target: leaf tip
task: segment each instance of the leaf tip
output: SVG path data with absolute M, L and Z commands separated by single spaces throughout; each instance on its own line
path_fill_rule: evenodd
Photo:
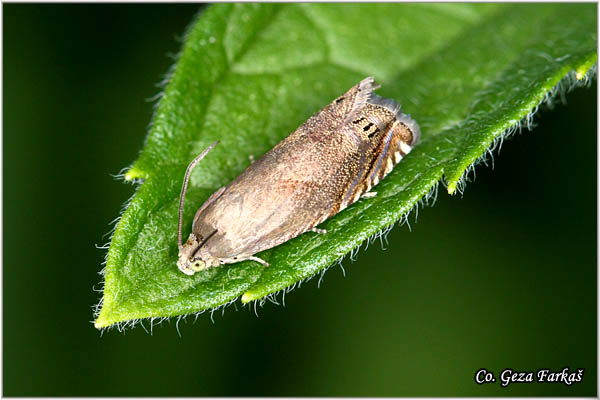
M 597 61 L 597 54 L 594 52 L 590 57 L 575 70 L 576 74 L 576 78 L 577 80 L 581 80 L 585 78 L 589 71 L 593 68 Z
M 447 188 L 448 194 L 452 195 L 454 194 L 456 190 L 456 186 L 457 186 L 455 182 L 450 182 L 452 183 L 449 183 Z
M 94 327 L 99 330 L 109 325 L 105 319 L 101 317 L 98 317 L 94 323 Z
M 242 295 L 241 300 L 242 303 L 245 304 L 258 298 L 256 295 L 251 292 L 247 292 Z
M 137 178 L 146 178 L 146 174 L 142 171 L 134 167 L 132 167 L 132 168 L 128 170 L 126 174 L 124 176 L 125 181 L 131 181 Z
M 106 307 L 102 307 L 100 313 L 94 322 L 94 327 L 99 330 L 100 330 L 109 326 L 116 322 L 113 318 L 112 320 L 110 317 L 110 310 L 107 310 Z

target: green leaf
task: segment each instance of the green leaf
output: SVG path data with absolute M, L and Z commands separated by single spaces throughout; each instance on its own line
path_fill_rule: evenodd
M 126 180 L 143 179 L 117 226 L 108 253 L 102 309 L 96 320 L 97 327 L 148 317 L 163 317 L 195 313 L 226 304 L 241 296 L 244 303 L 281 290 L 318 273 L 374 235 L 399 220 L 442 179 L 452 194 L 474 162 L 544 100 L 564 77 L 565 87 L 590 77 L 584 74 L 596 64 L 596 4 L 305 4 L 220 4 L 209 7 L 191 28 L 154 117 L 153 125 L 141 154 L 126 174 Z M 422 142 L 377 187 L 378 196 L 355 204 L 322 224 L 328 234 L 307 233 L 259 255 L 272 265 L 267 268 L 250 261 L 207 270 L 190 277 L 178 272 L 176 236 L 178 201 L 184 170 L 191 159 L 216 139 L 222 142 L 194 171 L 186 202 L 184 231 L 189 233 L 194 212 L 213 191 L 229 182 L 250 164 L 249 156 L 259 157 L 323 106 L 363 78 L 371 75 L 383 86 L 377 93 L 395 99 L 421 124 Z

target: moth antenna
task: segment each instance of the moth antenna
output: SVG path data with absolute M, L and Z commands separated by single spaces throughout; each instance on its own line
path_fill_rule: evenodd
M 215 141 L 199 155 L 192 161 L 191 161 L 186 170 L 181 192 L 180 196 L 179 207 L 178 235 L 178 247 L 180 251 L 182 248 L 182 224 L 183 212 L 184 200 L 190 176 L 193 169 L 220 141 Z

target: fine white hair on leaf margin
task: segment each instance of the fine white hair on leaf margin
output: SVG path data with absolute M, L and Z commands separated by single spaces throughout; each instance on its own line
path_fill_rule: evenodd
M 174 60 L 162 79 L 157 85 L 161 90 L 148 101 L 153 101 L 153 114 L 147 128 L 147 132 L 151 132 L 156 115 L 167 84 L 171 81 L 176 69 L 184 50 L 184 46 L 180 46 L 181 50 L 176 54 L 166 55 Z M 120 170 L 119 173 L 112 175 L 115 179 L 119 179 L 123 182 L 136 186 L 136 189 L 132 195 L 123 205 L 118 217 L 113 222 L 113 227 L 109 233 L 111 243 L 113 238 L 116 228 L 123 214 L 130 204 L 144 180 L 140 178 L 136 178 L 129 180 L 125 179 L 126 171 L 131 170 L 131 165 Z M 204 10 L 199 10 L 195 18 L 193 18 L 185 30 L 184 34 L 177 39 L 183 43 L 190 34 L 195 24 L 196 19 Z M 132 320 L 133 324 L 129 323 L 118 323 L 101 329 L 101 332 L 109 328 L 114 327 L 121 332 L 126 328 L 135 326 L 135 322 L 140 320 Z M 97 304 L 93 306 L 94 312 L 94 320 L 97 319 L 103 303 L 103 296 L 101 296 Z M 101 286 L 103 291 L 105 280 L 105 266 L 100 273 L 102 277 Z M 150 331 L 151 333 L 155 318 L 150 318 Z M 105 259 L 102 265 L 106 265 L 108 254 L 108 250 L 105 255 Z M 147 143 L 149 135 L 146 135 L 143 148 Z M 165 319 L 161 319 L 160 324 Z
M 421 206 L 432 206 L 436 203 L 438 195 L 439 181 L 437 181 L 429 190 L 418 202 Z
M 590 86 L 593 78 L 598 70 L 595 63 L 581 79 L 577 79 L 575 71 L 571 71 L 552 88 L 544 97 L 527 115 L 493 139 L 485 152 L 466 168 L 456 185 L 456 189 L 462 196 L 467 183 L 475 179 L 475 166 L 481 163 L 487 164 L 489 156 L 493 168 L 493 154 L 496 149 L 500 152 L 504 139 L 522 131 L 523 124 L 529 131 L 534 127 L 533 117 L 541 106 L 553 107 L 553 99 L 560 97 L 561 101 L 565 102 L 565 94 L 577 87 L 584 86 Z M 447 187 L 448 183 L 444 176 L 442 179 L 431 186 L 427 194 L 417 201 L 409 211 L 401 215 L 397 222 L 400 226 L 406 223 L 410 227 L 408 218 L 411 212 L 415 209 L 415 221 L 418 214 L 418 205 L 435 205 L 440 181 Z M 257 306 L 263 307 L 267 301 L 277 305 L 281 305 L 277 300 L 278 293 L 282 293 L 282 303 L 285 307 L 285 294 L 300 286 L 304 282 L 312 279 L 315 275 L 302 279 L 283 289 L 251 302 L 254 312 L 258 318 Z M 387 235 L 396 223 L 391 223 L 366 239 L 348 252 L 350 259 L 354 261 L 363 243 L 366 243 L 365 251 L 373 239 L 380 239 L 382 248 L 384 247 L 383 240 L 387 241 Z M 128 321 L 120 322 L 102 329 L 102 331 L 115 327 L 121 333 L 129 328 L 133 328 L 138 322 L 142 323 L 142 319 L 134 319 Z M 345 277 L 345 271 L 341 263 L 345 255 L 343 255 L 335 262 L 320 271 L 317 286 L 319 287 L 324 275 L 329 268 L 336 263 L 340 265 Z M 114 227 L 111 231 L 111 242 L 116 227 L 123 213 L 127 208 L 135 195 L 135 192 L 124 205 L 118 218 L 114 220 Z M 237 302 L 238 296 L 227 303 L 210 310 L 211 318 L 214 324 L 213 313 L 221 308 L 223 314 L 226 307 Z M 208 310 L 196 313 L 177 316 L 176 329 L 181 337 L 178 326 L 179 321 L 190 315 L 195 315 L 194 323 L 199 315 Z M 94 308 L 94 316 L 98 317 L 103 302 L 102 296 Z M 156 317 L 152 317 L 150 321 L 150 336 L 152 331 Z M 158 325 L 169 318 L 163 317 L 159 319 Z M 105 268 L 99 273 L 104 277 Z M 134 179 L 135 183 L 143 181 Z M 97 248 L 105 249 L 105 245 Z M 105 285 L 102 279 L 101 286 Z M 469 178 L 472 173 L 474 178 Z M 107 252 L 105 258 L 104 265 L 106 262 Z M 120 173 L 118 177 L 124 177 Z M 143 328 L 147 332 L 146 328 L 142 324 Z
M 577 79 L 575 71 L 569 73 L 545 95 L 543 100 L 539 103 L 524 117 L 492 140 L 486 151 L 465 169 L 456 186 L 456 190 L 463 195 L 466 183 L 471 181 L 468 176 L 473 173 L 473 180 L 476 177 L 475 166 L 481 163 L 488 165 L 488 160 L 492 167 L 494 166 L 494 150 L 500 152 L 504 139 L 513 135 L 517 132 L 521 133 L 523 125 L 529 130 L 533 129 L 534 125 L 533 117 L 541 106 L 552 106 L 552 100 L 559 95 L 562 102 L 565 102 L 564 94 L 579 86 L 590 85 L 597 70 L 596 63 L 584 76 L 582 79 Z M 422 198 L 407 212 L 401 215 L 397 222 L 400 225 L 407 224 L 410 230 L 409 216 L 413 209 L 417 218 L 419 205 L 432 205 L 436 203 L 440 181 L 447 187 L 447 182 L 444 176 L 442 179 L 436 182 L 429 190 L 427 194 Z M 387 241 L 387 235 L 394 225 L 394 222 L 369 237 L 364 241 L 366 250 L 372 241 L 379 238 L 383 249 L 383 238 Z M 361 247 L 362 243 L 349 251 L 350 258 L 353 262 Z M 297 282 L 282 291 L 287 293 L 301 283 L 312 278 L 312 276 Z M 319 287 L 325 273 L 331 266 L 325 268 L 321 271 L 318 286 Z M 337 260 L 340 265 L 344 256 Z
M 343 255 L 330 265 L 324 268 L 318 273 L 300 280 L 287 287 L 266 296 L 262 298 L 251 301 L 242 306 L 249 305 L 249 309 L 259 318 L 258 307 L 262 307 L 268 302 L 278 305 L 285 305 L 285 295 L 318 275 L 320 275 L 316 286 L 319 287 L 326 272 L 336 264 L 340 266 L 342 271 L 343 276 L 345 276 L 345 270 L 342 264 L 343 259 L 348 255 L 354 261 L 353 257 L 357 255 L 363 243 L 367 243 L 366 249 L 369 242 L 380 239 L 382 248 L 384 248 L 383 240 L 387 241 L 387 236 L 395 224 L 392 223 L 378 231 L 356 246 L 348 253 Z M 215 324 L 214 313 L 220 309 L 223 315 L 226 308 L 231 305 L 235 305 L 239 297 L 236 297 L 228 302 L 215 308 L 205 310 L 195 313 L 178 315 L 175 326 L 179 336 L 181 336 L 178 325 L 181 319 L 185 321 L 188 316 L 194 316 L 194 323 L 196 323 L 198 316 L 209 311 L 211 321 Z M 128 329 L 135 327 L 138 323 L 142 323 L 143 319 L 135 319 L 117 323 L 101 329 L 105 330 L 116 329 L 123 334 Z M 153 334 L 153 329 L 155 325 L 161 325 L 165 321 L 170 321 L 169 317 L 151 317 L 147 318 L 150 323 L 150 331 L 143 326 L 144 330 L 151 335 Z M 423 199 L 423 204 L 429 204 L 429 202 L 437 197 L 437 191 L 438 183 L 436 183 L 430 189 Z M 417 203 L 409 211 L 402 215 L 399 221 L 400 225 L 408 222 L 409 214 L 417 207 Z M 282 297 L 281 304 L 277 299 L 280 293 Z M 100 307 L 103 300 L 102 298 L 96 307 Z
M 326 272 L 330 267 L 331 269 L 331 265 L 327 267 L 322 269 L 320 273 L 320 275 L 317 283 L 317 287 L 320 288 L 321 283 Z M 339 260 L 338 262 L 340 262 Z
M 104 257 L 104 261 L 102 263 L 103 268 L 99 272 L 101 279 L 100 283 L 101 289 L 99 290 L 93 290 L 101 292 L 100 298 L 97 304 L 92 306 L 93 310 L 94 321 L 98 317 L 104 301 L 104 297 L 103 297 L 105 281 L 106 267 L 109 252 L 108 251 L 109 246 L 96 246 L 97 248 L 105 251 Z M 109 232 L 110 237 L 108 243 L 112 242 L 117 226 L 125 211 L 135 196 L 139 187 L 139 185 L 134 192 L 121 208 L 120 212 L 118 217 L 114 219 L 111 223 L 112 227 Z
M 158 93 L 146 100 L 153 103 L 153 114 L 147 129 L 149 133 L 152 130 L 154 121 L 160 105 L 161 101 L 164 96 L 167 85 L 172 79 L 185 48 L 186 47 L 182 45 L 177 53 L 168 53 L 167 57 L 172 59 L 173 62 L 163 77 L 156 86 L 160 89 Z M 193 18 L 186 28 L 183 34 L 177 40 L 184 44 L 193 29 L 198 16 L 204 11 L 200 10 L 197 14 L 195 18 Z M 148 134 L 144 140 L 144 148 L 147 143 L 149 136 Z
M 456 184 L 456 191 L 463 195 L 467 183 L 473 182 L 476 176 L 475 171 L 476 166 L 483 163 L 484 165 L 494 167 L 494 156 L 493 154 L 497 148 L 499 153 L 504 140 L 512 136 L 517 132 L 522 133 L 523 126 L 529 130 L 531 130 L 535 127 L 534 116 L 541 107 L 545 107 L 552 108 L 554 99 L 559 98 L 562 103 L 566 103 L 566 94 L 578 87 L 588 87 L 592 84 L 593 79 L 597 72 L 597 64 L 595 64 L 578 80 L 577 73 L 573 70 L 568 73 L 552 88 L 545 94 L 543 99 L 537 104 L 520 120 L 506 129 L 494 138 L 486 150 L 466 168 Z M 448 182 L 444 176 L 441 181 L 447 188 Z
M 277 298 L 282 293 L 282 303 L 285 307 L 285 295 L 318 275 L 317 287 L 320 288 L 325 273 L 333 266 L 337 264 L 341 267 L 343 275 L 345 276 L 345 270 L 342 264 L 343 259 L 347 256 L 353 261 L 364 243 L 367 250 L 368 244 L 378 239 L 381 241 L 381 245 L 385 250 L 383 241 L 387 242 L 387 236 L 396 223 L 392 223 L 378 231 L 356 246 L 349 252 L 343 255 L 330 265 L 315 274 L 295 282 L 288 287 L 272 293 L 260 299 L 254 300 L 248 304 L 252 304 L 256 314 L 257 307 L 263 307 L 267 301 L 279 305 Z M 437 197 L 439 182 L 435 182 L 424 197 L 420 201 L 420 205 L 429 205 L 434 202 Z M 402 215 L 398 222 L 400 225 L 409 223 L 408 217 L 419 204 L 415 204 L 410 210 Z

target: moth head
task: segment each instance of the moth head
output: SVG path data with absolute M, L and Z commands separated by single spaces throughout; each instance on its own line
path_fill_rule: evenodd
M 202 256 L 198 250 L 201 246 L 201 242 L 194 233 L 191 233 L 187 241 L 180 247 L 177 264 L 180 271 L 187 275 L 192 275 L 196 272 L 201 271 L 208 268 L 209 266 L 202 258 Z

